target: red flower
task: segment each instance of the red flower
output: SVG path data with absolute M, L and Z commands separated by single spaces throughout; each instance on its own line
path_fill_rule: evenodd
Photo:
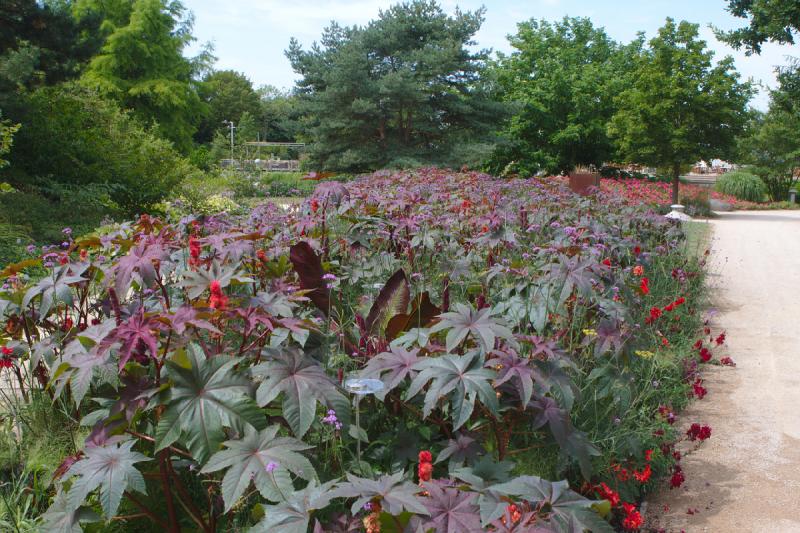
M 431 481 L 432 469 L 432 464 L 428 462 L 421 462 L 418 466 L 418 476 L 420 482 L 427 481 Z
M 310 204 L 312 212 L 315 213 L 317 212 L 320 206 L 319 203 L 316 199 L 312 199 Z
M 651 461 L 652 459 L 653 450 L 652 449 L 648 449 L 647 451 L 646 449 L 644 456 L 646 461 Z
M 3 357 L 4 358 L 0 358 L 0 369 L 3 368 L 10 368 L 13 366 L 13 362 L 9 358 Z
M 703 362 L 707 362 L 711 360 L 712 356 L 712 353 L 705 347 L 700 350 L 700 357 Z
M 640 287 L 641 291 L 645 295 L 649 294 L 649 280 L 646 276 L 641 279 Z
M 681 305 L 685 303 L 685 298 L 683 297 L 679 297 L 674 303 L 676 307 Z
M 59 260 L 60 265 L 66 265 L 69 261 L 69 259 L 67 255 L 64 255 L 60 257 Z
M 715 340 L 716 345 L 722 345 L 725 341 L 726 335 L 724 332 L 720 334 Z
M 702 348 L 703 344 L 703 340 L 702 339 L 698 339 L 693 346 L 693 348 L 698 350 Z
M 633 268 L 632 272 L 634 276 L 639 277 L 643 275 L 644 273 L 644 269 L 642 265 L 637 265 Z
M 698 440 L 703 441 L 711 437 L 711 428 L 706 425 L 702 426 L 697 423 L 693 423 L 687 431 L 688 438 L 692 441 Z
M 424 463 L 428 463 L 432 462 L 432 455 L 430 451 L 424 450 L 419 452 L 418 459 L 419 457 L 419 462 Z
M 191 266 L 195 266 L 199 265 L 199 260 L 201 252 L 201 247 L 197 238 L 193 234 L 189 239 L 189 246 L 190 258 L 189 263 Z
M 605 258 L 602 262 L 603 265 L 610 267 L 612 266 L 611 260 L 609 258 Z
M 639 530 L 643 524 L 643 519 L 641 515 L 638 511 L 633 511 L 626 516 L 622 523 L 624 529 L 631 531 Z
M 13 355 L 13 348 L 7 347 L 8 346 L 3 346 L 2 349 L 2 355 L 5 356 L 9 356 Z
M 638 255 L 637 256 L 641 254 L 641 249 L 638 245 L 634 247 L 633 251 L 634 255 Z
M 210 292 L 211 296 L 209 302 L 210 307 L 215 309 L 222 310 L 226 308 L 228 302 L 228 298 L 222 291 L 220 284 L 218 280 L 213 280 L 210 285 Z
M 594 487 L 594 489 L 600 497 L 604 499 L 609 501 L 612 507 L 616 507 L 620 502 L 620 498 L 618 493 L 612 489 L 605 483 L 601 482 L 600 485 Z
M 657 319 L 662 316 L 662 311 L 660 308 L 656 307 L 652 307 L 650 310 L 650 317 L 652 321 L 653 321 Z
M 683 484 L 685 480 L 685 476 L 681 470 L 676 470 L 672 475 L 670 479 L 670 488 L 678 488 Z
M 262 262 L 266 262 L 267 260 L 266 256 L 266 252 L 262 249 L 259 249 L 256 253 L 257 259 Z
M 695 395 L 699 399 L 703 399 L 707 393 L 707 389 L 702 386 L 702 380 L 698 378 L 693 385 L 693 391 Z
M 666 347 L 670 345 L 669 341 L 666 337 L 662 337 L 661 340 L 662 345 Z
M 650 478 L 652 474 L 652 470 L 650 465 L 648 464 L 641 472 L 634 470 L 633 475 L 635 479 L 641 483 L 646 483 Z
M 664 307 L 664 311 L 666 311 L 670 312 L 674 310 L 674 305 L 672 302 Z
M 731 357 L 727 357 L 720 358 L 720 363 L 725 366 L 730 366 L 735 367 L 737 364 L 733 361 Z

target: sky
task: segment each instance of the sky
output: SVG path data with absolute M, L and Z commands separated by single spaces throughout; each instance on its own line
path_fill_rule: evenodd
M 306 0 L 294 2 L 289 0 L 184 0 L 186 7 L 194 14 L 196 43 L 189 52 L 197 51 L 202 43 L 212 43 L 217 61 L 215 68 L 236 70 L 245 74 L 255 86 L 268 85 L 289 89 L 297 78 L 284 54 L 292 36 L 306 48 L 319 38 L 323 29 L 334 19 L 342 25 L 362 25 L 377 17 L 380 10 L 389 7 L 393 2 L 370 0 Z M 715 53 L 717 59 L 727 55 L 733 56 L 738 70 L 745 79 L 749 78 L 768 87 L 775 87 L 774 66 L 787 64 L 786 55 L 800 56 L 800 46 L 764 45 L 761 55 L 747 56 L 718 41 L 710 28 L 710 24 L 723 29 L 733 29 L 745 25 L 745 20 L 736 18 L 725 12 L 726 0 L 440 0 L 440 4 L 451 14 L 456 7 L 470 11 L 486 6 L 485 21 L 476 38 L 479 47 L 505 52 L 511 51 L 506 37 L 516 32 L 516 23 L 533 18 L 556 21 L 568 15 L 591 18 L 595 26 L 604 27 L 611 38 L 625 43 L 635 38 L 638 31 L 644 31 L 648 38 L 654 36 L 666 17 L 699 23 L 701 36 Z M 768 106 L 767 90 L 761 90 L 752 102 L 752 106 L 764 110 Z

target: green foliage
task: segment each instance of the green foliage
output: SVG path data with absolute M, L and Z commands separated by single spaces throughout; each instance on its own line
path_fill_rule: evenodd
M 71 12 L 74 2 L 58 1 L 14 0 L 0 3 L 0 18 L 3 22 L 3 30 L 0 34 L 0 108 L 5 107 L 9 98 L 13 99 L 16 90 L 52 84 L 76 77 L 81 69 L 98 48 L 98 44 L 84 36 L 96 30 L 95 20 L 77 21 Z
M 108 198 L 125 213 L 133 214 L 150 208 L 169 194 L 186 175 L 196 171 L 165 141 L 143 127 L 127 113 L 122 111 L 112 102 L 98 96 L 95 92 L 72 84 L 57 87 L 40 89 L 25 97 L 15 117 L 22 125 L 15 137 L 15 144 L 9 158 L 12 166 L 6 171 L 9 183 L 20 190 L 39 193 L 52 200 L 59 199 L 62 187 L 73 187 L 79 196 L 83 187 L 97 185 L 105 186 L 107 191 L 90 204 L 103 203 L 103 198 Z M 69 224 L 74 217 L 66 217 L 60 223 Z
M 303 131 L 300 124 L 300 111 L 298 98 L 294 95 L 287 91 L 282 91 L 272 86 L 262 86 L 257 91 L 261 100 L 261 123 L 265 124 L 264 138 L 270 141 L 279 142 L 290 142 L 298 140 L 302 135 Z
M 198 127 L 195 138 L 199 143 L 206 143 L 212 140 L 215 132 L 221 129 L 228 129 L 224 126 L 223 121 L 232 121 L 238 124 L 244 113 L 248 113 L 253 117 L 260 117 L 261 103 L 258 93 L 254 89 L 250 80 L 244 75 L 238 72 L 230 70 L 212 71 L 206 75 L 198 89 L 198 94 L 206 106 L 207 111 Z
M 82 77 L 82 83 L 117 101 L 124 109 L 130 109 L 146 124 L 154 123 L 157 131 L 184 152 L 189 152 L 196 127 L 204 107 L 197 92 L 195 75 L 207 66 L 210 57 L 207 51 L 192 60 L 185 58 L 182 53 L 194 39 L 191 34 L 192 17 L 184 18 L 185 9 L 179 0 L 134 0 L 129 5 L 125 20 L 104 19 L 103 28 L 108 32 L 100 53 L 93 57 Z M 97 6 L 100 16 L 107 16 L 104 5 Z M 91 5 L 86 12 L 96 13 Z
M 765 184 L 758 176 L 744 171 L 736 171 L 727 173 L 719 177 L 715 184 L 715 189 L 719 192 L 733 196 L 741 200 L 753 202 L 763 202 L 767 192 Z
M 672 19 L 668 20 L 638 58 L 625 90 L 618 95 L 619 109 L 609 124 L 609 133 L 616 141 L 623 158 L 652 166 L 669 168 L 673 179 L 673 201 L 678 201 L 678 182 L 681 165 L 704 159 L 729 156 L 734 149 L 736 136 L 743 128 L 746 118 L 746 105 L 753 93 L 750 82 L 741 83 L 733 65 L 733 58 L 727 57 L 712 65 L 713 52 L 707 50 L 705 42 L 698 39 L 698 26 L 684 21 L 676 25 Z
M 780 85 L 778 89 L 772 91 L 769 110 L 763 114 L 754 114 L 746 134 L 739 141 L 740 151 L 743 161 L 752 165 L 751 170 L 765 182 L 771 201 L 785 201 L 788 197 L 788 192 L 798 181 L 797 173 L 800 168 L 800 106 L 795 98 L 800 94 L 800 66 L 796 63 L 781 72 L 779 77 Z
M 727 32 L 716 30 L 717 37 L 737 49 L 744 47 L 747 54 L 760 54 L 762 44 L 769 41 L 781 44 L 794 44 L 795 34 L 800 32 L 800 5 L 794 0 L 728 0 L 727 11 L 736 17 L 748 19 L 749 25 L 745 27 Z
M 625 87 L 627 74 L 641 45 L 640 39 L 627 46 L 621 46 L 609 38 L 602 28 L 594 28 L 589 18 L 565 18 L 559 22 L 530 20 L 519 24 L 517 34 L 510 37 L 511 44 L 516 50 L 509 56 L 500 55 L 495 74 L 502 89 L 503 99 L 517 108 L 504 132 L 506 138 L 492 158 L 492 166 L 497 172 L 513 161 L 514 170 L 529 174 L 542 170 L 552 174 L 570 170 L 577 165 L 599 165 L 613 158 L 613 146 L 607 135 L 606 125 L 617 108 L 613 98 Z
M 10 152 L 13 142 L 13 137 L 20 126 L 19 124 L 12 124 L 6 120 L 0 120 L 0 169 L 6 166 L 9 162 L 2 157 Z
M 460 12 L 448 17 L 434 1 L 416 0 L 409 3 L 395 5 L 380 13 L 379 18 L 362 27 L 342 28 L 335 23 L 325 30 L 320 44 L 305 52 L 294 39 L 287 53 L 294 69 L 302 78 L 298 85 L 308 135 L 313 142 L 309 152 L 311 166 L 315 169 L 360 171 L 395 165 L 410 158 L 422 163 L 434 162 L 460 164 L 449 157 L 454 147 L 479 140 L 497 118 L 499 107 L 490 100 L 479 76 L 488 57 L 487 51 L 470 52 L 468 48 L 483 19 L 483 11 Z

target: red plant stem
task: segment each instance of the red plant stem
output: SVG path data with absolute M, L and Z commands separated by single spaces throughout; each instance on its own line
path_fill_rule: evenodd
M 125 492 L 125 496 L 145 515 L 151 520 L 163 528 L 168 529 L 169 525 L 156 515 L 146 506 L 141 502 L 130 492 Z
M 155 443 L 155 439 L 151 437 L 137 432 L 132 430 L 126 430 L 127 433 L 137 438 L 144 440 L 148 442 Z M 193 456 L 189 453 L 173 446 L 169 446 L 168 449 L 172 452 L 187 458 L 189 459 L 193 459 Z
M 167 311 L 169 311 L 171 307 L 170 297 L 161 277 L 160 272 L 159 272 L 157 277 L 156 282 L 160 289 L 163 297 L 165 306 Z
M 213 533 L 213 532 L 202 518 L 202 513 L 196 506 L 177 473 L 172 465 L 171 460 L 167 458 L 166 462 L 178 493 L 179 500 L 182 504 L 190 516 L 204 532 Z
M 121 325 L 122 321 L 122 315 L 119 300 L 116 291 L 112 286 L 108 290 L 109 297 L 111 302 L 111 305 L 115 315 L 117 326 Z
M 159 454 L 159 467 L 161 475 L 162 488 L 164 493 L 167 509 L 169 521 L 168 530 L 172 533 L 180 533 L 180 528 L 175 510 L 172 492 L 171 491 L 169 476 L 166 465 L 166 461 L 168 457 L 168 450 L 162 450 Z

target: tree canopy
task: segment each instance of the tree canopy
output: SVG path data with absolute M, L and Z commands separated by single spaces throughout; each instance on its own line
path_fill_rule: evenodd
M 742 131 L 747 118 L 746 106 L 753 92 L 750 82 L 741 82 L 730 57 L 725 57 L 715 65 L 712 61 L 714 53 L 706 48 L 706 43 L 698 38 L 698 25 L 683 21 L 677 24 L 670 18 L 638 58 L 625 90 L 618 95 L 619 108 L 609 124 L 609 133 L 617 143 L 621 154 L 625 159 L 667 169 L 673 180 L 673 202 L 678 202 L 678 182 L 681 165 L 715 157 L 728 157 L 734 153 L 737 135 Z
M 192 60 L 184 56 L 185 47 L 193 40 L 191 33 L 192 19 L 184 17 L 185 7 L 177 0 L 134 0 L 126 4 L 130 11 L 125 18 L 125 3 L 121 7 L 114 2 L 97 4 L 104 18 L 102 29 L 107 36 L 99 54 L 93 57 L 83 76 L 83 83 L 118 101 L 125 108 L 133 110 L 136 116 L 146 123 L 155 123 L 160 134 L 174 143 L 179 149 L 186 151 L 190 148 L 193 135 L 203 113 L 203 106 L 197 91 L 196 77 L 207 65 L 208 53 Z M 86 5 L 86 13 L 92 13 L 93 5 Z
M 716 30 L 717 36 L 721 39 L 737 49 L 744 48 L 747 54 L 760 54 L 762 45 L 766 42 L 773 42 L 781 44 L 794 44 L 796 35 L 800 30 L 800 3 L 795 0 L 728 0 L 727 10 L 736 17 L 748 19 L 748 26 L 727 32 Z
M 248 113 L 253 117 L 260 116 L 261 104 L 260 99 L 251 82 L 244 74 L 231 70 L 220 70 L 208 73 L 199 87 L 199 95 L 207 107 L 207 112 L 202 121 L 195 136 L 196 140 L 201 143 L 206 143 L 212 140 L 215 132 L 224 127 L 223 122 L 228 121 L 239 122 L 243 113 Z
M 287 54 L 295 71 L 302 76 L 297 86 L 304 105 L 307 133 L 314 142 L 310 154 L 312 164 L 321 168 L 356 171 L 378 168 L 389 165 L 451 162 L 454 151 L 462 144 L 478 139 L 490 129 L 497 116 L 498 107 L 486 94 L 479 77 L 488 57 L 487 51 L 471 52 L 469 47 L 483 20 L 483 9 L 476 12 L 457 12 L 450 17 L 433 1 L 418 0 L 390 7 L 364 27 L 343 28 L 334 23 L 325 30 L 321 41 L 306 52 L 293 39 Z
M 533 20 L 519 24 L 517 34 L 509 38 L 515 50 L 510 56 L 500 56 L 495 73 L 502 91 L 503 100 L 516 109 L 505 130 L 505 142 L 500 144 L 493 158 L 493 166 L 498 172 L 511 163 L 515 170 L 532 173 L 542 170 L 552 173 L 571 170 L 576 164 L 597 165 L 613 157 L 613 147 L 605 129 L 616 108 L 614 97 L 624 86 L 625 75 L 641 42 L 636 41 L 627 47 L 622 47 L 608 37 L 603 29 L 594 27 L 588 18 L 567 18 L 555 23 Z

